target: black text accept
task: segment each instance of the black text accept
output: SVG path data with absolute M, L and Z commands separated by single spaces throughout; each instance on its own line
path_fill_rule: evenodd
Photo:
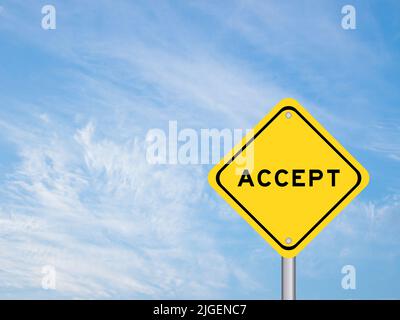
M 289 170 L 283 169 L 279 169 L 273 172 L 267 169 L 263 169 L 257 172 L 250 173 L 248 169 L 245 169 L 240 178 L 238 185 L 240 187 L 247 185 L 253 187 L 255 186 L 255 182 L 262 187 L 267 187 L 274 184 L 279 187 L 293 186 L 294 187 L 313 187 L 317 181 L 324 179 L 329 179 L 330 184 L 333 188 L 336 184 L 336 174 L 340 173 L 340 169 L 329 169 L 325 170 L 315 169 L 293 169 Z

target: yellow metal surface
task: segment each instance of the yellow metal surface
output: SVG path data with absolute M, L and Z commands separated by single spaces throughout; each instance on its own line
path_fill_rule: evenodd
M 368 184 L 369 178 L 368 173 L 295 99 L 284 99 L 277 104 L 268 115 L 263 118 L 247 136 L 209 172 L 209 183 L 280 255 L 287 258 L 295 256 Z

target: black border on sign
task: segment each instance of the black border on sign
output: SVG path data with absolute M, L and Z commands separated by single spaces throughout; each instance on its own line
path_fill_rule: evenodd
M 296 248 L 304 239 L 310 235 L 312 231 L 318 227 L 333 211 L 337 206 L 341 203 L 360 185 L 361 181 L 361 174 L 356 168 L 348 159 L 344 157 L 342 153 L 338 150 L 315 128 L 295 107 L 291 106 L 286 106 L 281 108 L 279 112 L 277 112 L 245 145 L 216 173 L 216 181 L 219 186 L 234 200 L 237 205 L 245 211 L 260 228 L 264 231 L 282 248 L 286 250 L 292 250 Z M 246 149 L 247 146 L 251 143 L 259 136 L 261 132 L 265 130 L 281 113 L 287 110 L 293 111 L 301 117 L 305 123 L 309 125 L 340 157 L 356 172 L 357 176 L 357 181 L 355 185 L 317 222 L 298 242 L 291 246 L 287 246 L 283 244 L 263 225 L 259 222 L 255 216 L 238 201 L 222 184 L 220 180 L 220 176 L 222 172 L 226 169 L 229 164 L 232 163 L 237 156 Z

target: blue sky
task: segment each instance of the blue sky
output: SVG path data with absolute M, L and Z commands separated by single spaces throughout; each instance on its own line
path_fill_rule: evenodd
M 145 158 L 145 136 L 150 128 L 167 128 L 169 119 L 177 121 L 179 128 L 251 128 L 283 97 L 293 97 L 309 110 L 370 172 L 370 185 L 298 257 L 298 297 L 305 299 L 400 299 L 400 293 L 400 89 L 400 6 L 398 1 L 178 1 L 53 1 L 57 14 L 57 30 L 42 30 L 41 25 L 43 1 L 1 1 L 0 9 L 0 298 L 229 298 L 278 299 L 280 295 L 280 257 L 207 185 L 207 173 L 212 165 L 150 165 Z M 341 7 L 346 4 L 354 5 L 357 15 L 357 30 L 344 30 L 341 26 Z M 357 290 L 343 290 L 341 268 L 349 263 L 357 269 Z M 57 273 L 56 290 L 42 290 L 42 268 L 45 264 L 54 266 Z

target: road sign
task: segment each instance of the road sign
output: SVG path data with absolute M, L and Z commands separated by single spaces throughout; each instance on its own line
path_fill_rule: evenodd
M 282 257 L 289 258 L 294 257 L 358 194 L 365 188 L 369 180 L 368 172 L 294 99 L 284 99 L 275 106 L 270 113 L 229 152 L 209 173 L 209 183 Z

